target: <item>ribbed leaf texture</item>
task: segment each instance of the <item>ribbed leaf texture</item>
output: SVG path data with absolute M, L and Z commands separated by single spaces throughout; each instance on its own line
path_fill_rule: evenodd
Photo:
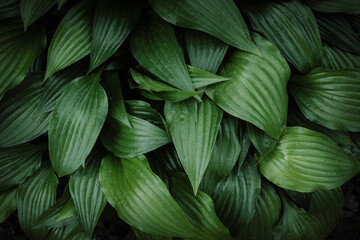
M 17 208 L 17 201 L 16 196 L 17 192 L 17 188 L 13 188 L 6 191 L 2 191 L 0 194 L 0 223 L 1 223 L 7 219 Z
M 323 44 L 323 52 L 322 67 L 330 69 L 338 70 L 348 68 L 360 68 L 360 56 L 341 50 L 333 46 L 325 44 Z
M 247 124 L 248 135 L 249 135 L 250 140 L 260 155 L 260 159 L 257 160 L 260 161 L 270 153 L 275 147 L 278 141 L 268 135 L 263 131 L 256 127 L 250 124 Z
M 305 0 L 306 4 L 307 4 L 313 9 L 319 12 L 323 12 L 332 13 L 341 12 L 351 14 L 360 14 L 360 3 L 356 0 Z
M 20 6 L 21 16 L 23 20 L 24 26 L 25 31 L 26 31 L 28 27 L 50 9 L 57 1 L 55 0 L 20 0 Z
M 21 0 L 4 0 L 0 2 L 0 19 L 5 19 L 10 18 L 15 16 L 20 15 L 20 10 L 19 1 Z

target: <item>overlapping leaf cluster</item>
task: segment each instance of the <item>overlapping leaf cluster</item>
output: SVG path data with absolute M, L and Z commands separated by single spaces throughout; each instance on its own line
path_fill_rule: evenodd
M 98 222 L 111 221 L 123 231 L 126 239 L 280 239 L 324 239 L 333 229 L 341 217 L 344 200 L 340 186 L 360 172 L 360 3 L 356 0 L 325 1 L 275 0 L 259 1 L 207 0 L 98 0 L 4 0 L 0 5 L 0 223 L 16 211 L 22 230 L 32 239 L 92 239 Z

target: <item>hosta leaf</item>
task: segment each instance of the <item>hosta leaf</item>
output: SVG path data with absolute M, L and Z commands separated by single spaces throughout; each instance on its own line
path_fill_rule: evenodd
M 135 58 L 143 67 L 162 80 L 184 91 L 194 91 L 194 90 L 185 62 L 184 57 L 171 25 L 152 14 L 147 14 L 150 16 L 145 23 L 137 27 L 130 39 L 130 49 Z
M 350 14 L 360 14 L 360 3 L 356 0 L 305 0 L 306 4 L 307 4 L 313 9 L 319 12 L 330 12 L 328 13 L 342 12 Z
M 252 143 L 260 155 L 260 159 L 257 159 L 260 161 L 270 153 L 275 147 L 278 141 L 268 135 L 263 131 L 256 127 L 251 124 L 247 124 L 247 128 L 249 137 Z
M 48 228 L 44 228 L 32 229 L 36 224 L 41 214 L 52 205 L 55 203 L 58 180 L 53 170 L 49 164 L 45 164 L 44 166 L 23 185 L 19 187 L 17 192 L 18 210 L 18 216 L 21 228 L 26 234 L 26 235 L 32 239 L 44 239 L 48 232 Z
M 360 169 L 360 165 L 352 158 L 343 151 L 338 145 L 325 135 L 300 127 L 289 127 L 284 130 L 279 142 L 273 151 L 264 159 L 259 163 L 260 170 L 263 175 L 272 182 L 281 187 L 287 189 L 302 192 L 310 192 L 320 190 L 336 188 L 354 176 Z
M 245 12 L 248 16 L 254 31 L 261 33 L 263 35 L 277 47 L 288 61 L 297 69 L 304 74 L 321 65 L 322 48 L 321 39 L 314 15 L 310 8 L 300 2 L 295 0 L 283 1 L 276 1 L 272 0 L 254 4 L 249 1 L 244 7 Z
M 92 5 L 90 0 L 82 0 L 70 9 L 60 23 L 51 41 L 48 52 L 47 65 L 45 79 L 46 79 L 58 71 L 70 65 L 84 57 L 90 53 L 91 43 L 91 35 L 93 16 Z
M 211 157 L 219 127 L 222 119 L 223 111 L 219 108 L 209 99 L 206 96 L 201 103 L 194 99 L 190 99 L 185 101 L 176 103 L 166 102 L 165 104 L 164 111 L 170 134 L 181 162 L 190 180 L 195 195 Z
M 130 0 L 121 1 L 115 0 L 98 0 L 94 18 L 94 22 L 92 32 L 91 46 L 90 63 L 90 67 L 89 72 L 96 68 L 110 57 L 120 46 L 124 41 L 134 27 L 140 15 L 141 9 L 141 1 L 137 0 L 134 1 Z
M 200 187 L 201 191 L 211 194 L 214 189 L 218 183 L 222 181 L 231 171 L 236 163 L 239 157 L 241 151 L 241 147 L 239 139 L 239 132 L 240 124 L 238 120 L 230 116 L 224 116 L 220 125 L 217 136 L 213 151 L 208 165 L 204 174 Z
M 195 67 L 199 68 L 212 73 L 216 73 L 220 65 L 223 60 L 225 55 L 228 48 L 228 45 L 220 40 L 206 33 L 200 31 L 192 30 L 188 30 L 186 33 L 186 45 L 187 51 L 191 65 Z
M 256 203 L 256 209 L 254 215 L 252 219 L 245 229 L 235 238 L 238 239 L 248 239 L 251 235 L 252 240 L 274 240 L 273 229 L 275 225 L 281 217 L 281 202 L 279 197 L 274 188 L 269 184 L 265 181 L 261 181 L 261 192 L 259 197 Z
M 360 56 L 344 51 L 330 45 L 324 44 L 323 43 L 323 47 L 324 53 L 323 51 L 322 67 L 332 69 L 338 70 L 348 68 L 360 68 Z
M 58 214 L 57 222 L 59 222 L 63 220 L 68 219 L 74 216 L 76 211 L 74 203 L 72 199 L 69 199 L 64 206 L 59 215 Z
M 286 85 L 290 75 L 290 70 L 285 60 L 277 49 L 268 41 L 256 34 L 253 34 L 253 39 L 261 53 L 263 57 L 259 57 L 242 51 L 236 51 L 228 55 L 223 65 L 219 71 L 219 75 L 232 78 L 231 80 L 216 84 L 207 88 L 206 93 L 213 101 L 231 115 L 249 122 L 261 129 L 274 138 L 278 139 L 285 125 L 286 121 L 288 98 L 286 91 Z
M 0 223 L 2 223 L 4 221 L 16 210 L 17 206 L 17 200 L 16 198 L 17 188 L 14 188 L 0 193 Z
M 20 0 L 20 6 L 21 16 L 23 20 L 24 24 L 24 28 L 26 32 L 28 27 L 29 26 L 44 14 L 58 1 L 55 0 Z
M 232 235 L 234 236 L 246 227 L 246 226 L 251 220 L 255 212 L 255 204 L 260 194 L 261 184 L 261 178 L 256 166 L 254 158 L 249 156 L 240 169 L 238 166 L 221 182 L 215 188 L 211 196 L 214 202 L 216 213 L 222 221 L 229 229 Z
M 326 127 L 330 129 L 337 130 L 360 131 L 360 69 L 333 70 L 318 68 L 315 69 L 307 75 L 296 75 L 291 79 L 290 92 L 294 97 L 303 114 L 310 120 Z
M 104 193 L 109 203 L 117 210 L 119 217 L 131 226 L 148 233 L 161 236 L 168 236 L 189 237 L 194 236 L 193 229 L 185 214 L 177 203 L 171 196 L 164 182 L 156 175 L 151 170 L 146 158 L 142 156 L 130 159 L 120 159 L 110 156 L 108 156 L 103 159 L 99 173 L 101 186 Z
M 188 28 L 199 30 L 208 33 L 237 48 L 254 54 L 260 54 L 251 40 L 247 27 L 237 7 L 233 1 L 229 0 L 215 0 L 211 1 L 201 0 L 186 0 L 181 2 L 174 0 L 167 1 L 165 0 L 150 0 L 149 2 L 154 10 L 158 14 L 167 21 L 178 26 Z
M 58 4 L 58 9 L 59 9 L 69 0 L 57 0 Z
M 171 178 L 171 193 L 180 206 L 188 216 L 190 222 L 193 226 L 196 234 L 196 238 L 201 239 L 214 239 L 212 240 L 221 239 L 232 239 L 228 229 L 225 227 L 218 217 L 215 212 L 214 205 L 210 197 L 206 193 L 199 191 L 196 196 L 193 195 L 193 191 L 192 187 L 185 174 L 179 173 Z
M 355 54 L 360 55 L 360 36 L 357 34 L 348 21 L 343 15 L 339 14 L 322 14 L 318 13 L 316 16 L 316 20 L 318 24 L 322 39 L 327 42 L 341 49 Z
M 0 2 L 0 19 L 4 19 L 13 17 L 19 15 L 20 15 L 20 8 L 19 4 L 20 0 L 4 0 Z
M 250 140 L 246 124 L 241 124 L 239 128 L 239 137 L 241 148 L 240 157 L 239 155 L 238 163 L 238 167 L 242 168 L 241 167 L 246 158 L 248 154 L 251 143 L 251 140 Z
M 2 148 L 16 145 L 30 141 L 47 132 L 48 128 L 50 115 L 48 113 L 40 115 L 38 115 L 36 110 L 43 87 L 43 73 L 29 73 L 23 82 L 18 86 L 7 93 L 0 103 L 0 147 Z
M 104 154 L 100 151 L 99 152 L 95 152 L 88 157 L 88 162 L 84 168 L 79 168 L 75 173 L 71 175 L 69 182 L 69 186 L 70 192 L 80 220 L 82 226 L 87 235 L 91 237 L 101 214 L 107 202 L 103 193 L 100 187 L 99 176 L 99 172 L 101 160 Z
M 26 178 L 32 175 L 41 165 L 42 155 L 46 148 L 46 145 L 37 145 L 25 143 L 13 147 L 0 149 L 0 192 L 25 182 Z
M 311 201 L 309 209 L 309 213 L 317 217 L 322 226 L 324 231 L 326 235 L 331 233 L 342 217 L 343 213 L 344 197 L 341 188 L 335 188 L 337 189 L 318 191 L 314 192 L 312 195 Z
M 2 98 L 6 91 L 18 85 L 23 81 L 30 66 L 34 60 L 43 50 L 46 45 L 46 35 L 44 29 L 40 27 L 27 29 L 29 30 L 24 33 L 22 24 L 2 23 L 0 26 L 0 73 L 1 71 L 0 80 L 0 99 Z
M 143 120 L 147 121 L 156 126 L 162 129 L 164 129 L 164 125 L 165 123 L 161 114 L 153 108 L 152 108 L 150 104 L 144 101 L 138 100 L 127 100 L 125 102 L 128 113 L 133 116 L 137 117 Z
M 170 240 L 174 239 L 172 237 L 168 237 L 158 236 L 152 235 L 141 231 L 135 228 L 132 228 L 133 231 L 136 237 L 133 239 L 142 240 Z
M 308 210 L 309 208 L 312 196 L 312 193 L 306 193 L 294 191 L 289 190 L 285 190 L 290 200 L 295 203 L 298 207 L 305 209 L 303 210 Z
M 211 73 L 201 69 L 188 65 L 188 69 L 194 88 L 199 88 L 207 86 L 213 84 L 221 82 L 230 80 L 230 78 L 224 77 L 217 75 Z
M 47 240 L 52 240 L 67 239 L 67 237 L 72 231 L 76 226 L 78 220 L 74 219 L 73 219 L 71 223 L 71 224 L 64 226 L 65 227 L 53 228 L 51 229 L 46 237 Z
M 175 148 L 173 144 L 171 143 L 170 143 L 166 145 L 152 152 L 151 152 L 147 155 L 150 162 L 150 163 L 151 167 L 153 166 L 151 163 L 154 162 L 161 164 L 164 167 L 167 172 L 174 172 L 183 171 L 183 168 Z
M 274 240 L 292 239 L 297 240 L 304 240 L 302 239 L 315 240 L 324 239 L 324 233 L 321 225 L 319 221 L 312 215 L 306 212 L 304 209 L 296 207 L 296 205 L 287 199 L 283 192 L 280 195 L 283 208 L 283 214 L 280 220 L 277 224 L 274 229 Z
M 75 171 L 78 167 L 84 163 L 86 158 L 89 154 L 95 143 L 106 118 L 108 107 L 106 93 L 99 83 L 99 74 L 87 76 L 78 78 L 67 85 L 57 102 L 50 121 L 49 136 L 49 152 L 51 162 L 56 172 L 61 176 L 69 174 Z

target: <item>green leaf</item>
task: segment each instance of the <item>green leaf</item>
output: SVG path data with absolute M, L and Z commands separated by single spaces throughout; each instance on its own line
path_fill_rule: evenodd
M 136 236 L 136 239 L 141 240 L 170 240 L 174 239 L 172 237 L 168 237 L 158 236 L 152 235 L 141 231 L 135 228 L 132 228 L 132 229 Z
M 108 107 L 107 99 L 105 91 L 99 83 L 100 78 L 98 74 L 78 78 L 67 85 L 57 102 L 50 121 L 49 136 L 49 152 L 51 162 L 56 172 L 61 176 L 70 174 L 76 170 L 80 165 L 84 164 L 86 158 L 89 154 L 95 143 L 106 118 Z
M 248 123 L 247 126 L 248 134 L 250 139 L 252 143 L 256 149 L 260 154 L 260 158 L 256 160 L 260 161 L 268 155 L 275 147 L 278 142 L 277 140 L 271 137 L 263 131 L 253 125 Z
M 58 184 L 58 180 L 53 170 L 49 164 L 45 164 L 41 169 L 24 184 L 19 187 L 17 192 L 18 212 L 18 216 L 20 225 L 22 229 L 29 238 L 34 239 L 44 239 L 48 232 L 48 228 L 43 228 L 33 229 L 37 222 L 41 214 L 47 209 L 55 203 L 56 197 L 56 191 Z
M 318 24 L 322 39 L 330 44 L 331 44 L 342 50 L 350 52 L 354 54 L 360 55 L 360 36 L 357 34 L 348 21 L 343 15 L 339 14 L 325 14 L 318 13 L 316 16 L 316 20 Z
M 360 169 L 360 165 L 352 158 L 343 151 L 338 145 L 325 135 L 300 127 L 289 127 L 284 130 L 279 142 L 273 151 L 264 159 L 259 163 L 261 173 L 268 179 L 275 184 L 283 188 L 300 192 L 311 192 L 320 190 L 336 188 L 344 183 L 354 176 Z
M 224 225 L 217 216 L 215 212 L 214 205 L 210 197 L 206 193 L 199 191 L 194 198 L 192 187 L 187 177 L 184 173 L 178 173 L 171 178 L 171 193 L 180 206 L 188 216 L 190 222 L 193 226 L 197 239 L 207 239 L 211 240 L 222 239 L 232 239 L 228 229 Z
M 23 32 L 23 28 L 22 24 L 15 23 L 1 23 L 0 28 L 0 99 L 2 98 L 6 91 L 18 85 L 23 81 L 30 66 L 37 56 L 42 52 L 46 45 L 46 35 L 44 29 L 40 27 L 30 28 L 27 32 Z
M 65 205 L 58 216 L 57 220 L 55 221 L 59 222 L 72 217 L 75 216 L 76 210 L 74 203 L 72 199 L 69 199 L 66 203 Z
M 289 62 L 293 64 L 296 69 L 303 73 L 306 73 L 321 65 L 322 47 L 319 31 L 314 15 L 310 8 L 300 2 L 295 0 L 283 1 L 263 1 L 255 4 L 250 2 L 242 4 L 244 11 L 248 16 L 254 31 L 260 33 L 275 45 Z
M 294 97 L 303 114 L 310 120 L 323 126 L 333 130 L 337 130 L 360 131 L 360 69 L 333 70 L 318 68 L 315 69 L 307 75 L 297 75 L 293 76 L 290 82 L 290 92 Z
M 134 1 L 130 0 L 121 1 L 115 0 L 98 0 L 96 8 L 92 32 L 91 46 L 90 63 L 89 72 L 93 70 L 115 53 L 115 52 L 121 45 L 134 27 L 141 13 L 141 2 L 137 0 Z
M 150 152 L 147 155 L 151 167 L 153 167 L 153 163 L 157 162 L 156 163 L 161 165 L 164 167 L 166 172 L 173 172 L 184 171 L 174 145 L 170 143 L 154 151 Z
M 153 108 L 152 108 L 150 104 L 144 101 L 138 100 L 126 100 L 125 103 L 129 114 L 136 117 L 149 122 L 154 125 L 164 130 L 164 126 L 165 122 L 162 116 L 158 111 Z
M 69 0 L 57 0 L 58 4 L 58 9 L 59 9 Z
M 216 213 L 222 221 L 229 229 L 232 235 L 234 236 L 246 227 L 252 219 L 255 212 L 255 204 L 260 194 L 261 182 L 260 174 L 255 164 L 255 158 L 249 156 L 240 169 L 239 165 L 221 182 L 215 188 L 211 196 L 214 202 Z
M 241 147 L 239 139 L 239 132 L 240 124 L 238 120 L 230 116 L 224 116 L 220 125 L 214 147 L 209 163 L 207 167 L 200 185 L 200 190 L 205 192 L 211 194 L 214 189 L 218 183 L 222 181 L 231 171 L 235 165 L 239 157 L 241 151 Z
M 86 234 L 90 237 L 92 236 L 93 232 L 107 201 L 100 187 L 99 174 L 100 165 L 103 154 L 100 150 L 99 152 L 94 152 L 89 156 L 87 160 L 88 162 L 84 168 L 79 168 L 75 173 L 70 176 L 69 185 L 70 193 L 77 211 L 82 226 Z
M 150 0 L 149 2 L 154 10 L 158 14 L 167 21 L 173 24 L 181 27 L 199 30 L 210 34 L 228 44 L 245 51 L 255 54 L 260 55 L 259 51 L 256 48 L 251 40 L 247 27 L 235 3 L 231 0 L 215 0 L 211 1 L 201 0 L 186 0 L 181 2 L 174 0 Z
M 240 157 L 239 155 L 238 163 L 238 167 L 242 168 L 241 167 L 246 158 L 248 154 L 251 143 L 248 132 L 246 124 L 242 123 L 239 128 L 239 137 L 241 148 Z
M 25 143 L 13 147 L 0 149 L 0 192 L 21 184 L 38 169 L 40 168 L 43 153 L 46 149 L 46 145 L 36 145 Z
M 213 84 L 225 81 L 229 81 L 230 79 L 231 78 L 224 77 L 217 75 L 211 73 L 201 69 L 188 65 L 188 69 L 194 88 L 199 88 L 207 86 Z
M 188 176 L 193 187 L 194 195 L 196 195 L 198 188 L 211 157 L 215 143 L 219 127 L 222 119 L 223 111 L 219 108 L 209 99 L 206 97 L 203 98 L 201 103 L 194 99 L 190 99 L 182 102 L 173 103 L 169 102 L 165 102 L 164 113 L 169 127 L 169 131 L 179 157 L 184 169 Z
M 261 181 L 261 192 L 259 197 L 256 203 L 256 209 L 253 217 L 249 224 L 246 227 L 235 239 L 247 239 L 250 235 L 253 240 L 274 240 L 273 231 L 274 227 L 279 220 L 281 216 L 281 202 L 279 197 L 274 188 L 270 184 L 265 181 Z
M 206 93 L 214 102 L 230 114 L 253 124 L 264 131 L 269 135 L 277 139 L 280 137 L 281 133 L 285 126 L 286 121 L 288 98 L 286 90 L 286 85 L 290 75 L 290 70 L 287 63 L 280 53 L 278 49 L 269 42 L 257 34 L 253 34 L 253 39 L 256 45 L 259 49 L 263 57 L 259 57 L 242 51 L 235 51 L 228 55 L 219 71 L 219 75 L 232 78 L 231 80 L 207 87 Z
M 360 3 L 356 0 L 305 0 L 306 4 L 307 4 L 313 9 L 319 12 L 330 12 L 328 13 L 342 12 L 350 14 L 360 14 Z
M 93 16 L 92 5 L 90 0 L 82 0 L 70 9 L 60 23 L 51 41 L 48 52 L 45 80 L 56 72 L 70 65 L 84 57 L 90 53 L 91 43 L 91 36 Z
M 318 218 L 318 219 L 321 224 L 326 235 L 332 232 L 335 227 L 343 216 L 343 212 L 344 198 L 341 188 L 336 188 L 331 190 L 317 191 L 312 194 L 311 203 L 310 202 L 309 213 L 311 214 Z
M 17 208 L 17 200 L 16 198 L 17 188 L 14 188 L 0 193 L 0 223 L 1 223 L 7 219 Z
M 43 73 L 39 72 L 40 73 L 29 73 L 23 82 L 18 86 L 7 93 L 0 103 L 0 148 L 3 148 L 17 145 L 34 139 L 48 131 L 49 120 L 50 116 L 48 113 L 40 115 L 38 115 L 36 110 L 43 87 Z
M 337 70 L 348 68 L 360 68 L 360 56 L 344 51 L 330 45 L 324 44 L 323 43 L 323 47 L 324 53 L 323 51 L 322 67 Z
M 277 224 L 274 229 L 274 240 L 281 240 L 286 239 L 301 240 L 306 239 L 311 240 L 315 240 L 324 239 L 324 233 L 322 227 L 320 223 L 316 217 L 306 212 L 304 209 L 296 207 L 296 205 L 290 201 L 288 199 L 282 192 L 280 196 L 283 208 L 283 214 L 280 220 Z
M 24 28 L 26 32 L 28 27 L 29 26 L 48 11 L 57 1 L 55 0 L 20 0 L 20 6 L 21 16 L 23 20 L 24 24 Z
M 312 196 L 313 193 L 306 193 L 294 191 L 289 190 L 285 190 L 290 200 L 294 202 L 298 207 L 302 208 L 307 211 L 309 208 L 311 202 Z
M 186 33 L 186 45 L 187 51 L 191 65 L 195 67 L 199 68 L 212 73 L 216 73 L 220 65 L 223 60 L 225 55 L 228 48 L 228 45 L 220 40 L 206 33 L 200 31 L 192 30 L 187 30 Z
M 164 182 L 156 175 L 151 170 L 146 158 L 142 156 L 130 159 L 120 159 L 110 156 L 108 156 L 103 159 L 99 173 L 101 186 L 104 193 L 109 203 L 117 210 L 119 217 L 131 226 L 137 228 L 142 231 L 155 235 L 174 237 L 194 237 L 193 228 L 183 211 L 170 194 Z
M 5 19 L 17 16 L 18 15 L 20 15 L 20 10 L 19 1 L 21 0 L 4 0 L 0 2 L 0 19 Z

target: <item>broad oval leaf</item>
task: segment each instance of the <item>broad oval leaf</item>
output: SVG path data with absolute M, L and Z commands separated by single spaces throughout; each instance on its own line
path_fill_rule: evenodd
M 214 0 L 210 1 L 202 0 L 186 0 L 182 1 L 170 0 L 150 0 L 149 2 L 154 10 L 158 14 L 167 21 L 173 24 L 181 27 L 194 29 L 202 31 L 212 35 L 231 45 L 247 52 L 260 55 L 258 51 L 251 40 L 247 27 L 235 3 L 231 0 Z
M 17 188 L 11 188 L 13 189 L 9 189 L 6 191 L 2 191 L 0 194 L 0 223 L 1 223 L 7 219 L 17 208 L 17 201 L 16 196 L 17 192 Z
M 253 34 L 253 39 L 257 46 L 263 57 L 259 57 L 242 51 L 235 51 L 227 56 L 219 72 L 221 76 L 231 77 L 231 80 L 207 87 L 206 93 L 213 101 L 231 115 L 249 122 L 261 129 L 274 138 L 278 139 L 285 126 L 286 122 L 288 99 L 286 88 L 287 82 L 290 76 L 290 70 L 288 64 L 275 46 L 257 34 Z
M 68 66 L 84 57 L 90 53 L 91 43 L 91 36 L 93 16 L 92 5 L 91 0 L 82 0 L 70 9 L 60 23 L 51 41 L 48 51 L 45 79 L 46 79 L 58 71 Z
M 23 18 L 25 32 L 26 31 L 28 27 L 50 9 L 57 1 L 55 0 L 20 0 L 20 9 L 22 20 Z
M 56 172 L 61 176 L 70 174 L 76 170 L 80 165 L 84 164 L 86 158 L 89 154 L 95 143 L 106 118 L 108 107 L 107 97 L 105 91 L 99 83 L 100 79 L 99 74 L 97 74 L 78 78 L 67 85 L 57 102 L 50 121 L 49 134 L 49 152 L 51 162 Z
M 99 0 L 97 3 L 92 31 L 90 63 L 89 73 L 109 58 L 121 45 L 134 27 L 141 13 L 141 1 L 137 0 L 127 0 L 123 1 L 115 0 Z
M 38 169 L 40 168 L 43 153 L 46 149 L 46 145 L 37 145 L 26 143 L 12 147 L 0 149 L 0 192 L 10 188 L 21 184 Z
M 360 131 L 360 69 L 331 70 L 329 69 L 318 68 L 306 75 L 294 75 L 290 81 L 290 92 L 294 97 L 303 114 L 310 120 L 330 129 L 337 130 Z
M 30 141 L 47 132 L 49 123 L 50 116 L 49 113 L 38 115 L 36 110 L 43 87 L 43 73 L 39 72 L 40 73 L 29 73 L 23 82 L 18 86 L 7 93 L 0 103 L 0 148 L 3 148 L 13 146 Z
M 222 119 L 223 111 L 214 104 L 208 97 L 203 98 L 201 103 L 194 99 L 190 99 L 182 102 L 173 103 L 169 102 L 165 103 L 164 111 L 170 134 L 183 167 L 189 178 L 195 195 L 208 165 L 212 154 L 220 124 Z
M 58 180 L 53 170 L 49 164 L 44 164 L 39 171 L 28 180 L 25 184 L 20 186 L 17 191 L 18 213 L 19 222 L 22 229 L 26 234 L 26 235 L 32 239 L 44 239 L 46 236 L 49 230 L 48 228 L 41 228 L 33 229 L 35 226 L 41 214 L 52 205 L 55 203 L 56 197 L 56 191 L 58 183 Z
M 342 12 L 350 14 L 360 14 L 360 5 L 359 1 L 355 0 L 305 0 L 306 4 L 307 4 L 313 9 L 319 12 L 324 12 L 331 13 Z
M 360 56 L 344 51 L 330 45 L 324 44 L 323 45 L 323 52 L 322 67 L 337 70 L 348 68 L 360 68 Z
M 300 192 L 311 192 L 319 190 L 330 189 L 338 187 L 354 176 L 360 169 L 360 165 L 352 158 L 343 151 L 338 145 L 325 135 L 300 127 L 289 127 L 284 130 L 279 142 L 273 151 L 259 163 L 259 167 L 262 174 L 273 183 L 283 188 Z
M 297 0 L 279 1 L 271 0 L 273 1 L 265 1 L 254 3 L 250 1 L 247 3 L 243 4 L 244 10 L 248 17 L 254 30 L 262 34 L 277 47 L 288 61 L 294 65 L 294 67 L 304 74 L 321 65 L 322 47 L 319 31 L 314 15 L 310 8 Z
M 174 199 L 170 194 L 164 182 L 156 175 L 151 170 L 146 158 L 142 156 L 130 159 L 120 159 L 109 155 L 103 159 L 99 172 L 101 187 L 109 203 L 117 210 L 119 217 L 131 226 L 137 228 L 142 231 L 155 235 L 174 237 L 194 237 L 193 227 L 188 220 L 186 215 Z

